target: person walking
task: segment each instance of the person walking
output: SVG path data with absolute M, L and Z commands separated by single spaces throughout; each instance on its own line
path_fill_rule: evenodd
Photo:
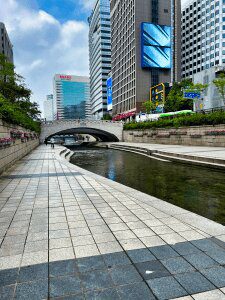
M 44 142 L 47 147 L 48 142 L 47 139 L 48 138 L 46 138 Z
M 51 148 L 55 149 L 54 148 L 54 144 L 55 142 L 53 138 L 52 137 L 50 141 L 51 145 Z

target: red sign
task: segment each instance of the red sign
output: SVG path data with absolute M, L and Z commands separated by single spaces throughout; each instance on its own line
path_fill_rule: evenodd
M 136 112 L 127 112 L 129 113 L 125 113 L 117 115 L 113 118 L 113 121 L 117 121 L 125 119 L 132 116 L 135 116 Z
M 60 75 L 60 79 L 69 80 L 73 79 L 72 78 L 72 76 L 66 75 Z

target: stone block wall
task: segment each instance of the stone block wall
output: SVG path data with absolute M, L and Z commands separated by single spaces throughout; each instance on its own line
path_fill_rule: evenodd
M 141 143 L 161 144 L 178 145 L 203 146 L 225 147 L 225 125 L 217 125 L 215 126 L 199 126 L 176 128 L 165 129 L 145 130 L 131 130 L 123 132 L 123 136 L 124 142 Z
M 9 145 L 4 145 L 0 142 L 0 174 L 1 173 L 11 166 L 18 160 L 25 156 L 39 145 L 39 139 L 36 135 L 36 137 L 24 138 L 23 139 L 19 138 L 14 138 L 12 142 L 9 143 Z M 31 133 L 30 131 L 21 127 L 8 124 L 5 123 L 0 120 L 0 141 L 5 138 L 10 138 L 11 136 L 11 131 L 18 131 L 22 132 Z

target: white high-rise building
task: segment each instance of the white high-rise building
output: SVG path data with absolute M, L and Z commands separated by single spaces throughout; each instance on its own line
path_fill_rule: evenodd
M 51 94 L 46 96 L 46 99 L 43 104 L 44 108 L 44 117 L 46 121 L 53 121 L 54 119 L 54 111 L 53 104 L 54 106 L 53 101 L 53 95 Z
M 111 41 L 110 18 L 110 0 L 96 0 L 92 13 L 88 20 L 89 22 L 89 51 L 90 73 L 90 97 L 91 111 L 92 115 L 95 119 L 99 119 L 103 117 L 103 115 L 107 113 L 107 83 L 108 75 L 111 70 Z
M 203 98 L 196 102 L 195 109 L 198 110 L 214 108 L 224 105 L 222 100 L 218 93 L 216 88 L 212 82 L 217 77 L 220 72 L 225 70 L 225 0 L 193 0 L 183 7 L 182 12 L 182 78 L 192 78 L 195 83 L 210 84 Z

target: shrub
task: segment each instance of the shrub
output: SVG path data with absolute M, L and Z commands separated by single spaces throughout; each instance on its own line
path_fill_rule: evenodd
M 183 116 L 179 116 L 172 119 L 160 119 L 157 121 L 152 121 L 154 122 L 149 121 L 140 123 L 129 123 L 124 125 L 124 130 L 139 130 L 150 129 L 174 127 L 178 128 L 179 127 L 191 126 L 212 125 L 225 124 L 225 112 L 217 111 L 219 112 L 215 112 L 208 114 L 198 114 Z
M 16 103 L 12 103 L 8 101 L 5 99 L 0 95 L 0 119 L 1 119 L 6 122 L 9 123 L 23 127 L 32 131 L 35 131 L 36 133 L 40 133 L 41 129 L 39 121 L 35 121 L 30 117 L 23 111 L 18 107 Z

